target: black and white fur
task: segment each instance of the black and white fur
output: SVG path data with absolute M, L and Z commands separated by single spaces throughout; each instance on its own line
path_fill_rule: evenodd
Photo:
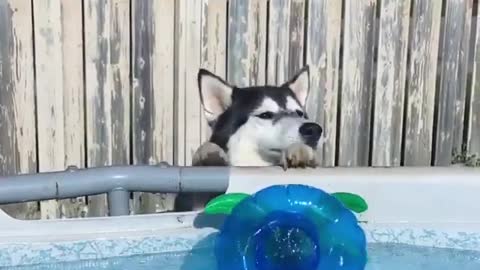
M 212 129 L 212 135 L 209 142 L 216 145 L 204 144 L 197 152 L 193 162 L 201 162 L 202 147 L 219 147 L 225 152 L 228 159 L 228 164 L 232 166 L 276 166 L 291 167 L 316 166 L 315 150 L 319 145 L 323 129 L 316 123 L 309 121 L 305 108 L 309 92 L 309 70 L 307 65 L 288 81 L 279 86 L 256 86 L 241 88 L 232 86 L 217 76 L 202 68 L 198 74 L 198 82 L 200 95 L 206 118 Z
M 305 108 L 309 92 L 309 69 L 307 65 L 288 81 L 278 86 L 254 86 L 242 88 L 231 85 L 219 77 L 204 69 L 200 69 L 198 76 L 198 84 L 202 106 L 207 120 L 212 130 L 211 138 L 198 149 L 194 155 L 192 166 L 281 166 L 285 169 L 297 167 L 313 167 L 317 166 L 316 151 L 321 142 L 322 128 L 316 123 L 309 120 Z

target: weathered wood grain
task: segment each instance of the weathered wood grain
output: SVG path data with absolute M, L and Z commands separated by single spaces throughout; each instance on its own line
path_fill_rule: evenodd
M 153 0 L 138 0 L 132 2 L 133 6 L 132 32 L 133 38 L 132 48 L 133 56 L 132 70 L 133 78 L 133 102 L 132 106 L 133 112 L 133 164 L 157 164 L 164 161 L 172 165 L 174 147 L 173 143 L 174 129 L 174 25 L 175 0 L 169 0 L 157 1 Z M 162 212 L 173 209 L 173 195 L 164 194 L 134 193 L 133 214 Z
M 130 4 L 128 0 L 85 0 L 84 4 L 85 16 L 85 47 L 86 93 L 87 165 L 90 167 L 125 164 L 129 164 L 130 153 L 129 149 L 130 117 L 130 85 L 129 81 L 130 55 Z M 89 211 L 88 216 L 103 216 L 107 214 L 106 201 L 106 195 L 98 195 L 88 197 Z
M 345 0 L 345 19 L 343 61 L 340 119 L 339 135 L 338 164 L 341 166 L 363 166 L 368 165 L 369 161 L 370 137 L 370 122 L 372 102 L 372 91 L 373 71 L 372 66 L 373 60 L 374 36 L 376 1 L 372 0 L 361 1 L 355 0 Z
M 65 145 L 65 166 L 75 166 L 79 168 L 85 167 L 85 135 L 86 131 L 85 126 L 85 86 L 83 66 L 83 20 L 81 11 L 82 9 L 82 3 L 78 1 L 61 1 L 62 5 L 62 24 L 63 46 L 62 50 L 63 64 L 63 72 L 64 114 L 63 119 L 65 127 L 64 129 Z M 79 197 L 71 199 L 59 201 L 60 213 L 61 218 L 85 217 L 88 214 L 87 197 Z
M 269 10 L 269 15 L 267 62 L 267 84 L 274 85 L 278 85 L 284 83 L 300 69 L 303 65 L 304 34 L 305 14 L 305 0 L 279 0 L 277 1 L 270 1 Z
M 20 173 L 32 173 L 36 171 L 37 162 L 36 155 L 35 119 L 34 82 L 34 64 L 32 34 L 32 15 L 31 2 L 27 0 L 1 0 L 0 5 L 0 175 L 12 175 Z M 4 205 L 1 208 L 14 217 L 21 219 L 37 219 L 40 213 L 36 202 Z
M 201 67 L 205 68 L 223 78 L 226 78 L 226 66 L 227 16 L 227 1 L 223 0 L 203 0 L 202 7 L 202 21 L 201 44 Z M 201 124 L 201 128 L 202 132 L 200 141 L 203 142 L 209 139 L 211 132 L 207 122 L 202 111 L 201 115 L 202 119 Z
M 436 126 L 434 165 L 441 166 L 450 165 L 452 160 L 452 152 L 461 152 L 463 137 L 463 124 L 465 105 L 465 92 L 468 55 L 468 44 L 470 36 L 470 31 L 472 8 L 473 0 L 446 0 L 446 6 L 445 23 L 441 56 L 442 60 L 440 68 L 440 83 L 438 93 L 438 108 Z
M 275 85 L 279 82 L 285 81 L 288 76 L 289 50 L 289 42 L 290 30 L 289 26 L 290 16 L 290 8 L 291 0 L 279 0 L 277 1 L 270 1 L 269 11 L 268 32 L 267 68 L 267 79 L 266 77 L 267 84 Z
M 202 118 L 202 114 L 197 83 L 197 74 L 200 67 L 201 51 L 201 31 L 202 25 L 201 21 L 202 13 L 202 0 L 182 0 L 177 2 L 178 26 L 177 46 L 178 52 L 176 61 L 177 97 L 177 118 L 178 130 L 176 135 L 177 139 L 177 144 L 176 163 L 180 165 L 190 165 L 193 154 L 201 144 L 201 135 L 202 131 L 201 126 Z
M 38 157 L 39 171 L 43 172 L 63 170 L 70 165 L 84 167 L 84 131 L 83 74 L 82 17 L 79 11 L 82 7 L 80 2 L 63 2 L 59 0 L 34 1 L 33 10 L 35 21 L 35 57 L 37 104 L 38 150 Z M 46 219 L 83 216 L 87 212 L 85 196 L 70 200 L 62 200 L 58 203 L 54 200 L 41 202 L 41 218 Z
M 289 48 L 288 52 L 289 56 L 288 73 L 289 77 L 292 76 L 300 70 L 304 65 L 305 35 L 305 30 L 306 16 L 305 18 L 306 4 L 307 6 L 306 0 L 291 0 L 290 9 L 290 21 L 288 26 L 291 32 L 289 39 Z
M 407 54 L 409 31 L 410 7 L 411 0 L 383 0 L 380 7 L 379 34 L 377 62 L 377 72 L 376 79 L 373 130 L 372 161 L 372 166 L 399 166 L 401 161 L 401 153 L 404 104 Z
M 465 0 L 466 10 L 463 32 L 464 33 L 461 40 L 459 59 L 458 75 L 459 95 L 458 93 L 455 109 L 454 131 L 453 132 L 454 150 L 457 149 L 461 152 L 465 145 L 465 134 L 466 130 L 464 129 L 465 125 L 466 93 L 468 73 L 472 71 L 468 64 L 472 62 L 470 53 L 473 39 L 472 34 L 472 26 L 473 0 Z
M 323 128 L 325 141 L 319 152 L 319 161 L 322 166 L 330 167 L 335 165 L 335 160 L 337 125 L 337 114 L 339 83 L 340 65 L 341 29 L 342 1 L 315 0 L 309 2 L 308 13 L 308 28 L 306 49 L 307 51 L 307 60 L 310 70 L 310 94 L 307 104 L 307 111 L 311 119 L 320 123 Z
M 64 169 L 65 149 L 64 137 L 63 108 L 63 61 L 62 56 L 59 52 L 62 50 L 61 11 L 61 5 L 59 1 L 46 0 L 41 2 L 34 3 L 33 13 L 35 18 L 35 57 L 37 104 L 38 150 L 38 166 L 40 172 L 60 170 Z M 43 201 L 40 203 L 42 219 L 53 219 L 59 217 L 58 206 L 55 200 Z
M 34 172 L 64 169 L 69 165 L 94 167 L 131 163 L 153 164 L 163 161 L 189 166 L 192 154 L 210 134 L 200 104 L 196 78 L 199 67 L 203 67 L 239 86 L 282 83 L 303 65 L 304 52 L 311 71 L 311 95 L 306 106 L 309 116 L 323 125 L 326 141 L 319 153 L 322 166 L 343 166 L 368 165 L 370 148 L 373 166 L 396 166 L 400 164 L 402 126 L 404 126 L 404 164 L 408 166 L 450 165 L 452 150 L 459 152 L 466 141 L 468 154 L 480 154 L 480 30 L 477 26 L 475 38 L 470 36 L 474 0 L 445 0 L 444 31 L 440 30 L 442 1 L 347 0 L 343 1 L 315 0 L 178 0 L 95 0 L 73 1 L 49 0 L 0 0 L 0 175 Z M 107 214 L 105 196 L 91 196 L 88 207 L 84 197 L 54 202 L 30 203 L 1 206 L 11 215 L 23 219 L 103 216 Z M 153 194 L 134 193 L 133 214 L 160 212 L 173 209 L 174 194 Z M 472 86 L 467 86 L 468 61 L 473 58 Z M 373 61 L 374 47 L 378 47 L 377 63 Z M 470 41 L 474 45 L 473 55 L 469 55 Z M 380 15 L 379 22 L 374 17 L 378 10 Z M 413 13 L 409 21 L 410 4 Z M 407 65 L 407 51 L 411 56 Z M 345 20 L 342 24 L 342 8 Z
M 406 106 L 405 132 L 404 145 L 404 166 L 427 166 L 431 164 L 435 97 L 437 75 L 437 70 L 442 1 L 413 1 L 412 9 L 413 13 L 411 21 L 412 29 L 410 40 L 410 63 L 408 69 L 408 76 Z
M 261 85 L 265 84 L 266 80 L 265 68 L 266 62 L 267 11 L 267 1 L 261 0 L 232 0 L 229 2 L 228 35 L 227 75 L 229 82 L 240 87 L 257 84 Z
M 476 21 L 476 34 L 474 40 L 474 47 L 472 81 L 470 97 L 468 127 L 467 146 L 467 150 L 469 154 L 474 155 L 478 158 L 480 157 L 480 26 L 480 17 L 477 16 Z

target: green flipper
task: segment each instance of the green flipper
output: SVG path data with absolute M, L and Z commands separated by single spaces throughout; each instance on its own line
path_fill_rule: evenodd
M 363 198 L 358 195 L 352 193 L 342 192 L 338 192 L 336 193 L 332 193 L 331 195 L 333 196 L 343 203 L 345 207 L 349 209 L 354 212 L 359 213 L 365 212 L 368 208 L 368 206 L 366 202 Z
M 205 214 L 222 214 L 229 215 L 234 207 L 244 199 L 251 196 L 251 195 L 243 193 L 231 193 L 227 194 L 223 194 L 209 201 L 204 210 Z

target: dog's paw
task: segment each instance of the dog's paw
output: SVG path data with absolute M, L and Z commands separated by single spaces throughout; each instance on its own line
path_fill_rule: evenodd
M 192 166 L 229 166 L 229 161 L 228 156 L 222 148 L 216 144 L 209 142 L 205 142 L 199 147 L 195 153 L 192 158 Z
M 281 165 L 285 171 L 288 168 L 300 168 L 311 167 L 313 168 L 317 166 L 317 161 L 316 154 L 314 149 L 305 144 L 300 143 L 296 143 L 291 145 L 283 151 L 281 159 Z

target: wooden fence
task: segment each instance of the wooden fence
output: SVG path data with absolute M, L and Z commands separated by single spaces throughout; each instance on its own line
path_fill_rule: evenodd
M 281 83 L 304 64 L 311 66 L 311 94 L 307 111 L 324 126 L 327 140 L 320 154 L 323 166 L 410 166 L 449 165 L 455 158 L 451 153 L 463 150 L 463 156 L 480 152 L 480 28 L 477 29 L 477 1 L 463 0 L 168 0 L 0 0 L 0 175 L 64 170 L 67 166 L 90 167 L 123 164 L 153 164 L 161 161 L 188 166 L 193 152 L 208 137 L 208 129 L 202 114 L 196 82 L 198 67 L 205 67 L 239 86 Z M 106 215 L 105 195 L 67 200 L 24 203 L 2 207 L 10 214 L 25 219 Z M 136 194 L 132 196 L 132 213 L 147 213 L 172 209 L 172 194 Z

